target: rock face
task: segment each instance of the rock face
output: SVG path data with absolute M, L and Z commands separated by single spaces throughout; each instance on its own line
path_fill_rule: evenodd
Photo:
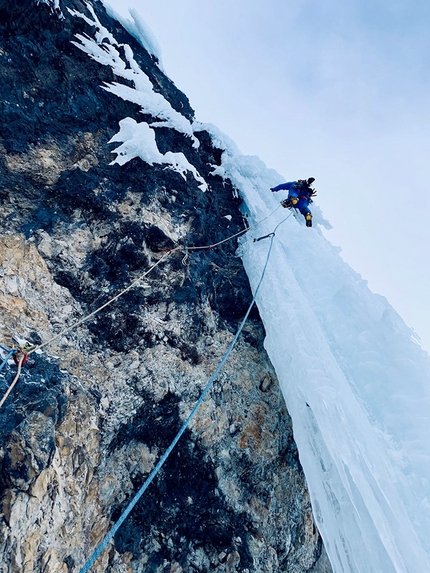
M 25 340 L 35 345 L 45 342 L 114 296 L 164 257 L 163 261 L 138 284 L 92 319 L 28 358 L 18 383 L 0 411 L 0 573 L 78 572 L 167 448 L 223 356 L 253 296 L 232 239 L 213 249 L 166 252 L 179 245 L 210 245 L 242 230 L 244 223 L 232 184 L 211 173 L 220 162 L 222 150 L 215 148 L 207 131 L 196 132 L 199 147 L 185 134 L 164 126 L 155 130 L 159 151 L 182 153 L 210 186 L 205 193 L 190 172 L 184 175 L 161 164 L 149 164 L 136 157 L 123 165 L 113 164 L 111 140 L 125 116 L 138 122 L 155 120 L 135 103 L 127 102 L 100 88 L 101 83 L 116 81 L 112 69 L 90 58 L 73 44 L 76 34 L 93 35 L 92 14 L 121 42 L 130 46 L 136 61 L 171 107 L 189 121 L 194 119 L 188 100 L 159 69 L 157 62 L 115 21 L 110 19 L 99 2 L 1 2 L 0 7 L 0 60 L 2 121 L 0 125 L 0 261 L 0 343 L 7 348 Z M 291 424 L 272 368 L 262 346 L 264 331 L 255 308 L 236 346 L 208 396 L 157 477 L 91 570 L 95 572 L 300 572 L 329 573 L 331 569 L 313 521 L 308 494 L 293 438 Z M 0 375 L 1 396 L 17 371 L 11 359 Z

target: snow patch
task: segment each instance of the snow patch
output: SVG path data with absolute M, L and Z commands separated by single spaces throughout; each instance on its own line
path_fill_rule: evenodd
M 80 12 L 73 9 L 67 8 L 71 15 L 82 19 L 88 24 L 96 28 L 95 35 L 95 39 L 98 44 L 102 44 L 106 40 L 112 44 L 118 45 L 118 44 L 112 34 L 102 25 L 97 16 L 92 6 L 89 3 L 85 2 L 84 3 L 87 9 L 91 13 L 92 19 L 86 16 Z M 81 47 L 74 42 L 71 42 L 79 47 Z
M 146 122 L 137 123 L 133 118 L 126 118 L 120 122 L 120 130 L 108 143 L 121 142 L 124 143 L 112 151 L 118 155 L 112 164 L 117 163 L 123 165 L 135 157 L 139 157 L 144 161 L 150 165 L 156 164 L 168 164 L 173 169 L 178 172 L 186 179 L 186 173 L 190 171 L 198 183 L 201 190 L 206 191 L 208 187 L 205 181 L 198 173 L 194 166 L 190 164 L 183 153 L 177 153 L 169 152 L 162 154 L 158 149 L 155 138 L 155 133 Z
M 122 83 L 115 82 L 102 86 L 108 91 L 123 99 L 140 105 L 143 112 L 163 121 L 153 122 L 153 127 L 169 127 L 191 138 L 195 148 L 199 148 L 199 140 L 194 136 L 192 124 L 187 118 L 172 108 L 171 104 L 159 93 L 154 91 L 152 83 L 146 73 L 142 71 L 135 59 L 131 47 L 127 44 L 119 44 L 114 37 L 99 21 L 92 7 L 87 4 L 88 11 L 91 13 L 92 19 L 74 10 L 69 10 L 72 15 L 83 19 L 96 29 L 95 39 L 79 34 L 75 35 L 78 41 L 71 42 L 77 47 L 86 53 L 93 59 L 102 65 L 110 66 L 116 76 L 132 83 L 132 87 Z
M 203 191 L 207 190 L 208 186 L 197 170 L 187 159 L 183 153 L 168 152 L 163 155 L 159 152 L 152 129 L 161 127 L 173 129 L 190 137 L 196 149 L 200 144 L 198 138 L 194 135 L 193 126 L 189 120 L 174 109 L 161 93 L 155 92 L 148 75 L 144 73 L 135 59 L 131 47 L 127 44 L 119 44 L 113 35 L 101 24 L 92 6 L 86 3 L 90 17 L 75 10 L 68 10 L 72 15 L 82 19 L 95 29 L 94 38 L 78 34 L 72 43 L 101 65 L 110 66 L 117 77 L 126 80 L 130 85 L 118 82 L 106 83 L 102 88 L 126 101 L 140 105 L 142 113 L 150 115 L 157 120 L 150 124 L 138 123 L 129 117 L 120 122 L 120 131 L 110 142 L 119 141 L 124 143 L 113 151 L 119 155 L 115 161 L 122 165 L 134 157 L 139 157 L 150 164 L 157 163 L 166 163 L 184 176 L 187 171 L 191 172 Z M 154 55 L 159 53 L 150 33 L 136 12 L 131 11 L 135 33 L 139 35 L 141 42 L 145 41 L 148 45 L 144 47 Z M 110 13 L 115 12 L 109 7 Z M 115 16 L 120 22 L 120 17 Z
M 163 70 L 161 59 L 161 49 L 155 36 L 150 28 L 140 15 L 136 9 L 132 8 L 129 9 L 131 20 L 121 15 L 113 9 L 111 5 L 105 0 L 101 0 L 109 16 L 117 20 L 142 46 L 145 50 L 155 58 L 158 66 Z

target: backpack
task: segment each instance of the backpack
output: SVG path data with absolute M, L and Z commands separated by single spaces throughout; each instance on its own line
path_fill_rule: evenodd
M 298 189 L 300 193 L 304 193 L 307 197 L 308 198 L 310 203 L 312 202 L 312 197 L 316 195 L 316 190 L 311 187 L 307 182 L 306 180 L 299 180 L 295 183 L 294 188 Z

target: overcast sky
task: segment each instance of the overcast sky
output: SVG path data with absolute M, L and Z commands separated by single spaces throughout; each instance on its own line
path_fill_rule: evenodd
M 430 269 L 428 251 L 430 244 L 430 186 L 427 172 L 430 168 L 430 109 L 429 100 L 430 74 L 430 1 L 424 0 L 219 0 L 109 0 L 109 5 L 125 16 L 130 6 L 136 8 L 154 33 L 161 47 L 163 65 L 167 74 L 189 98 L 198 120 L 215 124 L 235 141 L 244 154 L 257 155 L 287 181 L 313 176 L 318 193 L 317 201 L 334 228 L 324 234 L 332 243 L 342 247 L 342 257 L 368 281 L 373 291 L 384 295 L 421 338 L 426 349 L 430 351 Z

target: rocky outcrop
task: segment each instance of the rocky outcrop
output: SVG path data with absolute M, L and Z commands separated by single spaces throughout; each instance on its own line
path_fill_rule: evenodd
M 245 225 L 231 183 L 211 174 L 222 158 L 207 132 L 197 131 L 198 149 L 187 135 L 162 126 L 155 131 L 160 152 L 183 153 L 210 186 L 204 193 L 195 178 L 137 158 L 123 165 L 113 165 L 110 141 L 123 117 L 150 121 L 135 104 L 119 99 L 99 87 L 115 79 L 111 68 L 98 64 L 71 43 L 76 34 L 92 34 L 88 21 L 73 16 L 67 7 L 88 15 L 88 6 L 78 0 L 61 3 L 61 12 L 48 2 L 0 3 L 0 58 L 2 121 L 0 128 L 0 197 L 1 201 L 0 272 L 0 343 L 7 347 L 25 340 L 35 345 L 47 341 L 126 287 L 177 245 L 208 245 L 238 232 Z M 78 572 L 170 443 L 223 356 L 252 298 L 234 239 L 211 250 L 173 252 L 138 285 L 93 318 L 30 357 L 13 392 L 0 411 L 1 514 L 0 533 L 0 572 Z M 272 368 L 262 346 L 264 331 L 255 309 L 231 356 L 201 408 L 158 475 L 92 571 L 223 572 L 330 572 L 330 568 L 313 518 L 288 416 Z M 136 60 L 171 107 L 191 121 L 194 115 L 186 97 L 166 78 L 154 60 L 117 22 L 110 20 L 99 2 L 92 3 L 99 19 L 120 40 L 130 45 Z M 3 395 L 17 370 L 12 362 L 0 373 L 0 389 Z

